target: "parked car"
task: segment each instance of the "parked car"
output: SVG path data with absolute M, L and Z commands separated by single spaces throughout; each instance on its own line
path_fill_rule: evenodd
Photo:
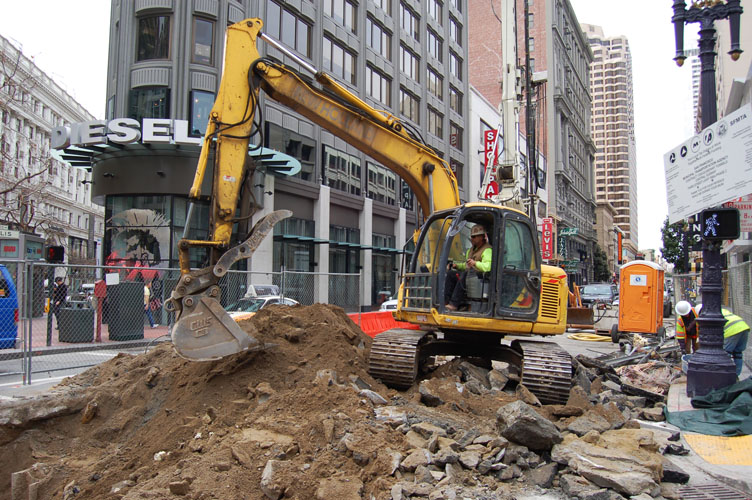
M 381 305 L 379 311 L 393 311 L 397 309 L 398 300 L 396 299 L 388 299 L 390 300 L 385 300 Z
M 619 297 L 617 285 L 609 283 L 595 283 L 582 286 L 580 292 L 582 303 L 584 307 L 592 307 L 596 302 L 604 304 L 613 305 L 614 301 Z
M 17 325 L 19 318 L 17 291 L 13 278 L 9 270 L 5 266 L 0 264 L 0 349 L 14 348 L 17 340 Z
M 225 308 L 234 320 L 246 319 L 251 317 L 260 310 L 271 305 L 281 305 L 290 306 L 299 305 L 299 302 L 289 298 L 278 295 L 254 296 L 247 295 Z

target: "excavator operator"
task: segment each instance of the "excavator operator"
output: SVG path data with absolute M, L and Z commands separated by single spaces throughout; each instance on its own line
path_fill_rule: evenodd
M 492 254 L 492 248 L 487 239 L 487 233 L 485 227 L 480 224 L 475 224 L 470 231 L 470 239 L 473 246 L 466 251 L 466 262 L 454 262 L 450 264 L 450 268 L 447 273 L 445 285 L 445 299 L 446 309 L 450 311 L 457 311 L 465 300 L 466 290 L 466 282 L 467 272 L 472 271 L 479 273 L 485 273 L 491 270 Z

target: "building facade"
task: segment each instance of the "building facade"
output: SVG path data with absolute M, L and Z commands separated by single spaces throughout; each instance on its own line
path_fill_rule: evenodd
M 11 41 L 0 35 L 0 176 L 0 224 L 4 226 L 3 236 L 0 240 L 0 258 L 42 258 L 43 244 L 65 246 L 66 262 L 95 264 L 104 231 L 103 208 L 91 202 L 91 174 L 85 169 L 69 165 L 58 156 L 53 157 L 51 147 L 51 131 L 56 127 L 94 119 L 87 111 L 38 67 Z M 33 237 L 24 249 L 19 245 L 17 232 Z
M 386 110 L 420 132 L 425 142 L 447 161 L 457 175 L 463 200 L 468 199 L 466 167 L 468 152 L 466 116 L 469 112 L 466 51 L 467 38 L 465 1 L 416 0 L 361 2 L 346 0 L 247 1 L 226 0 L 112 0 L 112 7 L 107 92 L 107 120 L 132 119 L 141 125 L 141 140 L 125 145 L 104 144 L 105 152 L 93 154 L 94 198 L 106 207 L 107 221 L 104 253 L 114 259 L 145 259 L 149 265 L 177 267 L 177 243 L 186 227 L 187 195 L 195 169 L 198 148 L 221 78 L 225 26 L 250 17 L 262 18 L 264 33 L 279 41 L 310 65 L 327 72 L 374 108 Z M 248 268 L 253 271 L 292 270 L 321 273 L 361 273 L 365 288 L 360 302 L 367 307 L 396 292 L 399 256 L 421 222 L 413 194 L 393 172 L 288 108 L 261 94 L 262 134 L 250 140 L 300 161 L 301 171 L 290 178 L 259 171 L 254 179 L 257 219 L 273 209 L 292 209 L 293 217 L 277 225 L 273 238 L 268 238 L 254 254 Z M 199 203 L 186 233 L 193 238 L 206 238 L 208 214 L 206 202 Z M 279 51 L 259 41 L 259 52 L 304 73 L 304 69 Z M 301 300 L 327 302 L 326 277 L 321 277 Z M 144 142 L 147 124 L 150 130 L 157 119 L 170 139 L 158 144 Z M 139 230 L 145 241 L 132 251 L 123 237 Z M 192 265 L 202 266 L 198 255 Z
M 593 169 L 594 147 L 590 134 L 590 114 L 589 65 L 593 57 L 586 39 L 579 28 L 575 13 L 567 0 L 532 0 L 527 2 L 529 39 L 525 41 L 525 1 L 516 0 L 518 61 L 516 65 L 524 77 L 525 54 L 523 49 L 527 43 L 530 53 L 530 70 L 536 76 L 530 92 L 536 118 L 536 145 L 546 159 L 543 170 L 545 193 L 536 212 L 539 217 L 553 217 L 557 228 L 557 252 L 552 262 L 565 268 L 571 282 L 580 284 L 591 280 L 593 273 L 593 253 L 596 243 Z M 498 106 L 501 98 L 497 68 L 502 40 L 500 23 L 493 17 L 499 13 L 493 3 L 472 2 L 470 6 L 470 77 L 472 85 L 493 104 Z M 524 99 L 520 117 L 520 131 L 526 131 Z
M 595 195 L 597 203 L 610 203 L 616 211 L 613 222 L 622 230 L 624 236 L 622 261 L 631 260 L 638 250 L 638 220 L 636 154 L 632 60 L 628 40 L 624 36 L 606 37 L 601 27 L 581 23 L 581 28 L 587 37 L 594 57 L 590 67 L 590 78 L 592 98 L 592 117 L 591 132 L 596 148 L 594 165 L 595 169 Z

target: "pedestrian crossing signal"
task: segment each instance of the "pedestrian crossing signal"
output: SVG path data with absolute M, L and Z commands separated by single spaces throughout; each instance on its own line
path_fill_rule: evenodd
M 64 246 L 50 246 L 46 248 L 46 254 L 45 261 L 53 263 L 62 263 L 64 260 Z
M 701 236 L 707 240 L 731 240 L 738 239 L 740 235 L 740 230 L 739 211 L 735 208 L 717 208 L 703 211 L 701 215 Z

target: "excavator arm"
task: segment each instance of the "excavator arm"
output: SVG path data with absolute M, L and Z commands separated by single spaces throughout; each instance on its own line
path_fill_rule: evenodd
M 214 151 L 212 192 L 208 194 L 210 204 L 209 240 L 181 239 L 178 246 L 181 277 L 165 307 L 177 315 L 171 339 L 180 356 L 195 360 L 216 359 L 248 349 L 259 349 L 263 347 L 254 337 L 241 330 L 220 305 L 218 282 L 234 262 L 249 257 L 276 223 L 293 214 L 286 210 L 275 211 L 262 218 L 254 227 L 246 241 L 233 248 L 229 247 L 244 178 L 248 178 L 248 147 L 255 128 L 256 110 L 261 88 L 271 99 L 286 105 L 360 150 L 401 177 L 414 192 L 425 217 L 437 210 L 459 206 L 460 202 L 456 178 L 446 162 L 408 132 L 400 121 L 388 113 L 371 107 L 325 73 L 317 70 L 262 32 L 262 20 L 248 19 L 228 27 L 224 71 L 215 103 L 211 111 L 190 195 L 193 200 L 202 198 L 201 186 L 208 169 L 210 153 Z M 259 39 L 271 44 L 313 75 L 320 88 L 287 66 L 260 56 L 256 45 Z M 198 247 L 209 248 L 210 266 L 199 270 L 190 270 L 189 250 Z

